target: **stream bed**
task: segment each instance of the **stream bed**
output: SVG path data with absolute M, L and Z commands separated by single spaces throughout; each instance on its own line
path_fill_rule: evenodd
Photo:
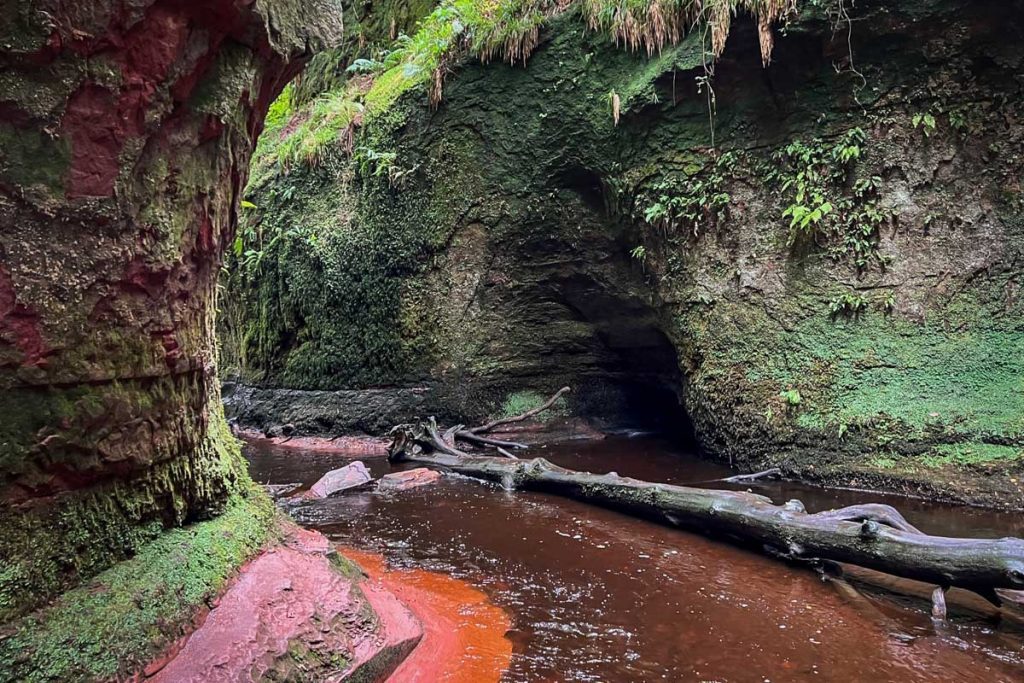
M 513 658 L 502 680 L 516 682 L 608 681 L 780 682 L 787 681 L 976 681 L 988 683 L 1024 681 L 1024 632 L 959 615 L 939 627 L 932 623 L 926 603 L 865 593 L 884 618 L 873 617 L 813 574 L 734 546 L 553 495 L 507 491 L 463 477 L 447 476 L 438 483 L 399 493 L 354 492 L 300 506 L 291 512 L 300 523 L 318 529 L 339 544 L 382 555 L 392 567 L 440 571 L 472 584 L 511 615 Z M 565 467 L 679 484 L 702 482 L 732 474 L 725 468 L 696 458 L 655 438 L 618 438 L 537 448 L 530 451 Z M 952 536 L 1024 536 L 1023 516 L 860 492 L 827 490 L 786 482 L 767 482 L 752 488 L 780 502 L 799 497 L 810 512 L 861 502 L 888 502 L 898 507 L 911 522 L 927 533 Z M 295 448 L 255 439 L 245 446 L 252 476 L 261 483 L 315 482 L 324 472 L 360 458 L 376 477 L 392 469 L 385 459 Z

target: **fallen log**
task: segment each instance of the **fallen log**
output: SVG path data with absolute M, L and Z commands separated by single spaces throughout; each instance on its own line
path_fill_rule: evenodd
M 1024 540 L 1015 538 L 991 539 L 948 538 L 926 535 L 916 530 L 892 507 L 885 505 L 860 505 L 814 514 L 807 513 L 799 500 L 776 506 L 769 498 L 748 492 L 705 489 L 654 483 L 611 474 L 600 475 L 561 468 L 544 459 L 517 460 L 449 453 L 443 447 L 432 453 L 396 448 L 404 437 L 399 434 L 392 448 L 392 459 L 419 462 L 499 484 L 505 488 L 549 492 L 656 520 L 682 529 L 728 539 L 790 561 L 834 568 L 841 562 L 947 588 L 954 586 L 975 592 L 997 606 L 1001 603 L 995 589 L 1024 589 Z
M 1024 610 L 1017 601 L 1019 593 L 997 589 L 1003 606 L 995 606 L 975 593 L 953 587 L 945 594 L 944 598 L 951 611 L 963 612 L 981 618 L 1011 622 L 1018 627 L 1024 627 Z M 852 583 L 864 586 L 868 589 L 879 589 L 928 601 L 933 600 L 934 585 L 895 576 L 844 563 L 841 568 L 844 577 Z

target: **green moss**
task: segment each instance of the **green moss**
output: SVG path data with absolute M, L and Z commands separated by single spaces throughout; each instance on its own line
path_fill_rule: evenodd
M 512 417 L 526 412 L 542 405 L 548 399 L 536 392 L 527 390 L 514 392 L 508 395 L 502 403 L 499 415 L 501 417 Z M 540 415 L 540 419 L 546 420 L 565 415 L 566 408 L 564 399 L 560 398 L 551 408 Z
M 472 171 L 484 154 L 477 139 L 450 140 L 430 149 L 408 152 L 397 144 L 403 121 L 379 121 L 363 141 L 355 159 L 269 176 L 249 189 L 248 199 L 258 207 L 247 212 L 240 227 L 236 252 L 229 256 L 229 291 L 256 291 L 255 297 L 226 297 L 221 313 L 222 363 L 252 379 L 272 377 L 292 386 L 374 385 L 429 367 L 437 340 L 429 333 L 436 322 L 429 307 L 415 306 L 424 285 L 422 276 L 431 269 L 431 258 L 449 242 L 459 217 L 478 201 L 480 177 Z M 424 188 L 406 180 L 442 167 L 447 178 L 444 187 Z
M 965 467 L 989 465 L 1006 465 L 1024 460 L 1024 448 L 974 442 L 969 443 L 943 444 L 934 447 L 932 454 L 919 457 L 917 460 L 926 467 L 933 468 L 948 466 Z
M 5 680 L 34 681 L 73 680 L 104 680 L 126 677 L 149 662 L 180 634 L 199 608 L 216 596 L 239 566 L 264 543 L 275 515 L 273 505 L 263 493 L 253 486 L 232 496 L 224 513 L 216 518 L 159 534 L 155 539 L 140 547 L 132 558 L 119 563 L 74 590 L 68 591 L 47 607 L 8 625 L 8 635 L 0 641 L 0 670 Z
M 879 469 L 887 470 L 891 470 L 898 467 L 899 461 L 897 458 L 886 456 L 876 456 L 868 460 L 868 464 Z
M 1024 448 L 1017 446 L 1010 446 L 972 441 L 935 445 L 923 454 L 909 455 L 890 454 L 874 456 L 867 461 L 867 465 L 880 469 L 890 471 L 921 472 L 928 470 L 987 468 L 993 467 L 1003 469 L 1024 462 Z
M 715 88 L 714 150 L 706 89 L 701 89 L 707 47 L 696 33 L 652 55 L 611 48 L 617 17 L 651 11 L 651 2 L 597 3 L 545 19 L 544 40 L 525 68 L 477 64 L 471 52 L 448 52 L 456 19 L 467 33 L 473 9 L 448 2 L 391 56 L 376 54 L 372 85 L 354 96 L 364 109 L 349 158 L 335 141 L 316 168 L 297 163 L 287 175 L 274 165 L 249 188 L 255 205 L 242 230 L 245 247 L 262 254 L 257 270 L 233 262 L 224 325 L 229 355 L 247 380 L 306 389 L 503 381 L 480 405 L 492 407 L 527 378 L 563 372 L 578 379 L 595 368 L 572 365 L 600 343 L 588 310 L 569 320 L 557 308 L 570 285 L 625 292 L 666 333 L 678 352 L 688 410 L 709 450 L 726 459 L 842 458 L 857 462 L 881 451 L 894 462 L 950 441 L 1014 443 L 1024 438 L 1021 304 L 1013 266 L 1022 250 L 1021 213 L 999 196 L 1016 187 L 1017 150 L 991 146 L 1007 139 L 1004 113 L 990 112 L 972 125 L 970 146 L 941 128 L 924 145 L 906 110 L 920 108 L 918 82 L 961 82 L 946 68 L 934 79 L 935 64 L 918 47 L 942 32 L 910 20 L 949 12 L 926 3 L 866 10 L 861 26 L 880 18 L 881 35 L 855 31 L 856 51 L 880 92 L 898 93 L 878 104 L 863 90 L 852 110 L 850 79 L 836 74 L 829 60 L 806 60 L 821 52 L 832 35 L 820 3 L 790 27 L 784 58 L 807 61 L 799 72 L 777 68 L 763 79 L 756 42 L 739 41 Z M 803 189 L 803 207 L 817 190 L 834 211 L 792 232 L 799 174 L 821 176 Z M 431 110 L 425 68 L 398 69 L 400 63 L 438 65 L 454 54 L 442 104 Z M 988 100 L 993 83 L 1009 83 L 1007 67 L 995 67 L 983 85 L 966 83 L 947 96 L 953 100 Z M 983 170 L 992 183 L 935 182 L 950 166 L 959 180 Z M 593 12 L 606 13 L 597 32 L 584 28 Z M 646 248 L 642 267 L 627 255 L 638 243 Z M 998 207 L 984 218 L 961 207 L 990 205 Z M 609 104 L 611 91 L 621 98 L 617 126 Z M 978 57 L 989 48 L 964 43 L 957 48 Z M 980 165 L 973 149 L 989 149 L 993 158 Z M 924 220 L 925 213 L 950 217 L 948 225 Z M 1019 101 L 1017 85 L 1006 85 L 1007 101 Z M 876 219 L 892 210 L 901 216 L 891 224 Z M 553 303 L 541 313 L 536 300 Z
M 957 333 L 932 325 L 913 325 L 876 315 L 868 320 L 830 324 L 817 320 L 806 323 L 793 335 L 806 354 L 804 369 L 818 362 L 831 377 L 830 395 L 817 406 L 817 412 L 844 423 L 884 414 L 919 432 L 936 425 L 967 433 L 1020 435 L 1024 432 L 1024 335 L 1013 329 L 974 329 Z
M 277 163 L 285 166 L 321 163 L 336 144 L 351 151 L 352 128 L 386 114 L 406 92 L 426 91 L 431 104 L 438 104 L 445 79 L 457 66 L 471 57 L 485 63 L 495 59 L 524 65 L 540 41 L 540 31 L 553 17 L 569 12 L 633 51 L 644 49 L 650 58 L 620 91 L 625 108 L 657 98 L 651 81 L 670 68 L 694 68 L 712 61 L 721 51 L 732 15 L 742 11 L 774 22 L 787 13 L 782 4 L 766 4 L 753 0 L 725 0 L 715 5 L 707 18 L 698 0 L 675 0 L 671 2 L 592 0 L 569 5 L 548 0 L 444 0 L 419 22 L 411 35 L 401 35 L 375 59 L 363 59 L 357 73 L 371 74 L 342 81 L 336 74 L 341 63 L 349 61 L 339 54 L 330 57 L 335 66 L 334 77 L 317 79 L 325 89 L 314 97 L 306 87 L 302 100 L 307 105 L 294 113 L 294 125 L 258 150 L 255 160 L 257 167 Z M 725 28 L 721 44 L 701 37 L 677 48 L 703 18 Z M 770 53 L 770 42 L 764 46 Z
M 137 459 L 135 473 L 82 489 L 63 493 L 60 507 L 30 505 L 22 509 L 9 506 L 0 513 L 0 523 L 6 531 L 0 538 L 0 556 L 4 556 L 4 568 L 0 575 L 0 620 L 9 621 L 119 561 L 133 556 L 142 546 L 160 535 L 163 530 L 220 513 L 228 496 L 241 495 L 251 486 L 238 444 L 228 429 L 218 403 L 209 408 L 209 432 L 203 438 L 173 433 L 169 424 L 161 440 L 147 441 L 150 453 L 128 452 L 124 456 Z M 25 487 L 36 484 L 30 467 L 19 481 Z M 87 477 L 92 463 L 80 460 L 74 464 Z M 41 486 L 49 486 L 53 476 L 43 473 L 38 481 Z M 186 451 L 184 455 L 164 449 L 169 442 Z
M 36 130 L 27 131 L 5 124 L 0 124 L 0 175 L 24 187 L 39 185 L 51 192 L 62 193 L 64 179 L 70 164 L 70 151 L 66 139 L 56 139 Z

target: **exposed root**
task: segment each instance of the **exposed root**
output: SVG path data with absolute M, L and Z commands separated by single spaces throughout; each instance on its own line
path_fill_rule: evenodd
M 517 442 L 496 439 L 482 435 L 500 426 L 521 422 L 531 418 L 549 409 L 566 393 L 570 391 L 570 387 L 563 387 L 540 406 L 514 416 L 495 419 L 483 425 L 467 429 L 461 424 L 448 428 L 442 435 L 434 416 L 415 424 L 404 424 L 393 427 L 389 433 L 393 439 L 389 452 L 389 458 L 393 460 L 402 457 L 412 457 L 421 453 L 438 452 L 456 456 L 464 456 L 468 454 L 458 448 L 456 441 L 460 440 L 473 446 L 478 446 L 492 449 L 506 458 L 519 459 L 507 449 L 526 449 L 527 445 Z

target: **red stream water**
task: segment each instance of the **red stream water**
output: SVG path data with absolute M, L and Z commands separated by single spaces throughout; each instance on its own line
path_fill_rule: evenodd
M 1012 629 L 958 616 L 936 628 L 924 603 L 867 594 L 885 618 L 851 603 L 815 575 L 720 542 L 554 496 L 505 491 L 464 478 L 447 477 L 437 484 L 396 494 L 354 493 L 303 505 L 292 514 L 344 545 L 383 555 L 393 568 L 435 571 L 469 582 L 512 617 L 512 654 L 502 681 L 716 681 L 720 682 L 845 681 L 976 681 L 988 683 L 1024 680 L 1023 634 Z M 545 448 L 536 453 L 568 467 L 676 483 L 698 482 L 721 476 L 724 471 L 650 439 L 611 439 L 603 442 Z M 1020 516 L 852 492 L 828 491 L 790 484 L 770 484 L 757 490 L 776 499 L 801 498 L 810 510 L 872 500 L 894 501 L 914 524 L 931 534 L 987 536 L 1024 534 Z M 255 441 L 248 448 L 253 476 L 259 481 L 312 483 L 324 472 L 352 460 L 343 454 L 278 447 Z M 494 681 L 497 676 L 466 667 L 467 675 L 453 680 Z M 362 458 L 377 476 L 390 468 L 382 458 Z M 402 581 L 417 574 L 385 574 L 400 593 Z M 439 649 L 439 659 L 455 656 Z

